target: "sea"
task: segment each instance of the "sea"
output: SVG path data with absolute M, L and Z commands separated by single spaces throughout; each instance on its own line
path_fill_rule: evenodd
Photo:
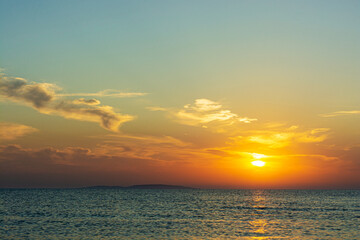
M 188 189 L 85 189 L 0 189 L 0 239 L 360 239 L 360 190 L 210 190 Z

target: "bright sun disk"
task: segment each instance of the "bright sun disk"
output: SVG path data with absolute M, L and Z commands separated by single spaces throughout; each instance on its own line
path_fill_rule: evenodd
M 258 160 L 256 161 L 251 162 L 252 164 L 253 165 L 259 167 L 263 167 L 266 163 L 263 161 Z

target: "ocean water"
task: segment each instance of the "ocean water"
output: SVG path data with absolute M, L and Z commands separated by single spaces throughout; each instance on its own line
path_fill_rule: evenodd
M 360 239 L 360 191 L 276 190 L 161 190 L 150 189 L 146 190 L 124 189 L 51 189 L 11 190 L 1 189 L 0 194 L 0 239 L 7 239 Z

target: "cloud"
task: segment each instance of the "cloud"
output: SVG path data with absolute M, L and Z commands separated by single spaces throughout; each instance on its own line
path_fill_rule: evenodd
M 93 149 L 78 147 L 57 148 L 51 147 L 34 149 L 22 147 L 18 145 L 0 145 L 0 169 L 6 169 L 0 176 L 0 187 L 69 187 L 89 185 L 121 185 L 142 184 L 148 182 L 176 183 L 194 185 L 203 183 L 208 186 L 219 184 L 226 186 L 238 185 L 250 187 L 254 184 L 271 184 L 267 186 L 297 187 L 301 184 L 308 186 L 330 186 L 337 183 L 341 183 L 345 186 L 359 186 L 359 158 L 360 148 L 355 148 L 350 151 L 343 150 L 326 154 L 320 151 L 300 153 L 295 153 L 287 151 L 280 154 L 276 151 L 263 152 L 258 147 L 254 150 L 240 144 L 231 146 L 210 148 L 200 148 L 170 136 L 123 135 L 114 133 L 103 136 L 96 136 L 100 143 Z M 269 167 L 260 178 L 251 163 L 256 158 L 264 159 Z
M 0 95 L 11 100 L 19 102 L 24 102 L 31 105 L 35 108 L 40 108 L 44 107 L 55 98 L 55 89 L 60 89 L 56 85 L 47 83 L 28 83 L 26 79 L 20 78 L 11 78 L 3 76 L 0 76 Z
M 121 124 L 125 122 L 133 120 L 134 116 L 122 114 L 114 112 L 113 107 L 104 105 L 102 106 L 80 106 L 71 102 L 66 101 L 62 101 L 57 103 L 50 107 L 39 109 L 39 112 L 46 114 L 58 115 L 68 119 L 74 119 L 82 121 L 97 122 L 104 128 L 111 131 L 117 132 Z
M 96 106 L 101 103 L 99 100 L 93 99 L 86 100 L 82 98 L 72 101 L 59 99 L 56 93 L 60 88 L 54 84 L 29 82 L 25 79 L 0 76 L 0 95 L 4 98 L 9 100 L 26 104 L 31 106 L 40 112 L 44 114 L 58 115 L 68 119 L 74 119 L 83 121 L 98 122 L 105 129 L 116 132 L 122 123 L 133 120 L 134 116 L 124 114 L 116 113 L 111 106 L 104 105 L 100 106 Z
M 149 93 L 133 92 L 124 92 L 117 90 L 108 89 L 94 93 L 60 93 L 56 95 L 62 97 L 74 96 L 78 96 L 97 97 L 115 97 L 119 98 L 134 97 L 143 96 L 148 94 Z
M 223 107 L 219 104 L 213 101 L 206 99 L 196 99 L 194 105 L 188 104 L 183 107 L 187 109 L 192 109 L 196 111 L 197 112 L 205 112 L 214 110 L 218 110 L 222 108 Z
M 288 146 L 295 147 L 299 144 L 319 143 L 323 142 L 328 139 L 331 133 L 329 128 L 321 128 L 303 129 L 296 125 L 290 126 L 280 125 L 268 127 L 270 124 L 264 124 L 262 130 L 257 130 L 243 131 L 241 135 L 229 137 L 230 141 L 227 143 L 237 148 L 241 146 L 249 151 L 255 151 L 260 150 L 273 152 L 278 150 L 274 149 L 283 148 Z
M 145 159 L 134 159 L 117 156 L 98 154 L 87 148 L 74 147 L 61 149 L 50 147 L 37 149 L 25 148 L 18 145 L 6 145 L 0 147 L 0 169 L 5 169 L 0 176 L 0 187 L 74 187 L 94 185 L 120 185 L 125 184 L 141 172 L 145 175 L 149 170 L 150 162 Z
M 360 114 L 360 110 L 352 110 L 350 111 L 338 111 L 326 114 L 321 114 L 318 116 L 325 117 L 334 117 L 338 116 L 351 115 Z
M 299 131 L 298 126 L 293 126 L 282 130 L 260 131 L 253 132 L 253 133 L 246 137 L 245 136 L 246 141 L 266 145 L 271 148 L 281 148 L 289 145 L 295 142 L 300 143 L 311 143 L 322 142 L 328 138 L 329 132 L 330 129 L 326 128 L 317 128 L 305 131 Z
M 318 162 L 334 162 L 342 160 L 338 157 L 334 156 L 329 156 L 318 154 L 294 154 L 292 155 L 284 155 L 280 157 L 285 158 L 289 158 L 293 157 L 305 159 L 310 160 L 314 160 L 314 159 Z
M 240 117 L 236 114 L 231 112 L 230 110 L 224 109 L 222 105 L 217 102 L 207 99 L 196 99 L 194 103 L 185 105 L 182 109 L 173 112 L 173 116 L 177 119 L 178 122 L 185 125 L 196 126 L 201 126 L 205 128 L 210 127 L 218 127 L 222 126 L 231 125 L 241 122 L 242 123 L 248 123 L 258 120 L 254 118 Z
M 100 103 L 100 101 L 96 99 L 90 99 L 78 98 L 80 99 L 76 99 L 72 101 L 75 104 L 92 105 L 99 105 Z
M 169 136 L 149 136 L 139 135 L 135 136 L 129 135 L 111 134 L 103 138 L 104 142 L 93 149 L 78 147 L 57 148 L 53 147 L 39 148 L 27 148 L 17 145 L 0 145 L 0 169 L 6 169 L 0 176 L 0 187 L 67 187 L 97 185 L 123 185 L 142 184 L 149 182 L 186 185 L 186 182 L 203 181 L 214 177 L 211 171 L 205 172 L 213 161 L 219 157 L 210 153 L 202 153 L 200 149 L 192 148 L 188 144 Z
M 172 161 L 177 160 L 188 161 L 192 159 L 196 159 L 196 154 L 198 154 L 198 150 L 194 151 L 191 147 L 191 144 L 170 136 L 160 136 L 138 135 L 110 134 L 109 135 L 98 137 L 102 143 L 98 145 L 96 151 L 105 154 L 119 155 L 134 158 L 149 159 L 156 161 L 167 161 L 169 158 Z
M 204 128 L 210 128 L 220 132 L 224 132 L 226 127 L 237 123 L 250 123 L 258 119 L 245 117 L 240 117 L 236 114 L 231 112 L 230 110 L 224 109 L 222 105 L 218 103 L 208 99 L 196 99 L 193 104 L 189 104 L 185 105 L 182 109 L 174 109 L 166 108 L 155 106 L 147 107 L 148 110 L 153 111 L 161 111 L 168 112 L 171 117 L 175 119 L 179 123 L 184 125 L 195 126 L 200 126 Z
M 253 159 L 253 153 L 247 152 L 234 152 L 213 149 L 209 149 L 210 154 L 198 154 L 196 158 L 191 159 L 187 162 L 180 159 L 192 157 L 184 154 L 181 158 L 174 160 L 172 155 L 168 155 L 164 152 L 159 154 L 154 153 L 149 157 L 142 157 L 133 158 L 125 153 L 133 151 L 125 148 L 121 154 L 105 153 L 81 147 L 55 148 L 51 147 L 35 149 L 27 148 L 17 145 L 0 146 L 0 169 L 6 169 L 0 175 L 0 187 L 76 187 L 96 185 L 123 185 L 142 184 L 151 182 L 195 186 L 221 186 L 249 188 L 261 185 L 268 187 L 297 188 L 301 186 L 305 188 L 320 186 L 330 188 L 344 187 L 351 188 L 359 188 L 359 173 L 360 166 L 357 161 L 360 151 L 356 148 L 351 154 L 342 157 L 313 154 L 296 154 L 272 155 L 265 159 L 269 168 L 261 172 L 261 179 L 258 173 L 250 163 Z M 213 161 L 208 160 L 212 155 Z M 197 160 L 201 158 L 202 164 Z
M 31 133 L 38 131 L 37 129 L 32 127 L 20 124 L 5 122 L 0 122 L 0 140 L 13 140 Z

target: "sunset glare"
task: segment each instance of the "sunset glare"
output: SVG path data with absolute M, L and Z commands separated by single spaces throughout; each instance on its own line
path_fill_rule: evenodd
M 255 153 L 250 154 L 252 155 L 254 159 L 260 159 L 268 157 L 269 156 L 267 156 L 263 154 Z
M 251 162 L 252 164 L 253 165 L 257 167 L 261 167 L 265 166 L 266 163 L 263 161 L 258 160 L 256 161 Z

